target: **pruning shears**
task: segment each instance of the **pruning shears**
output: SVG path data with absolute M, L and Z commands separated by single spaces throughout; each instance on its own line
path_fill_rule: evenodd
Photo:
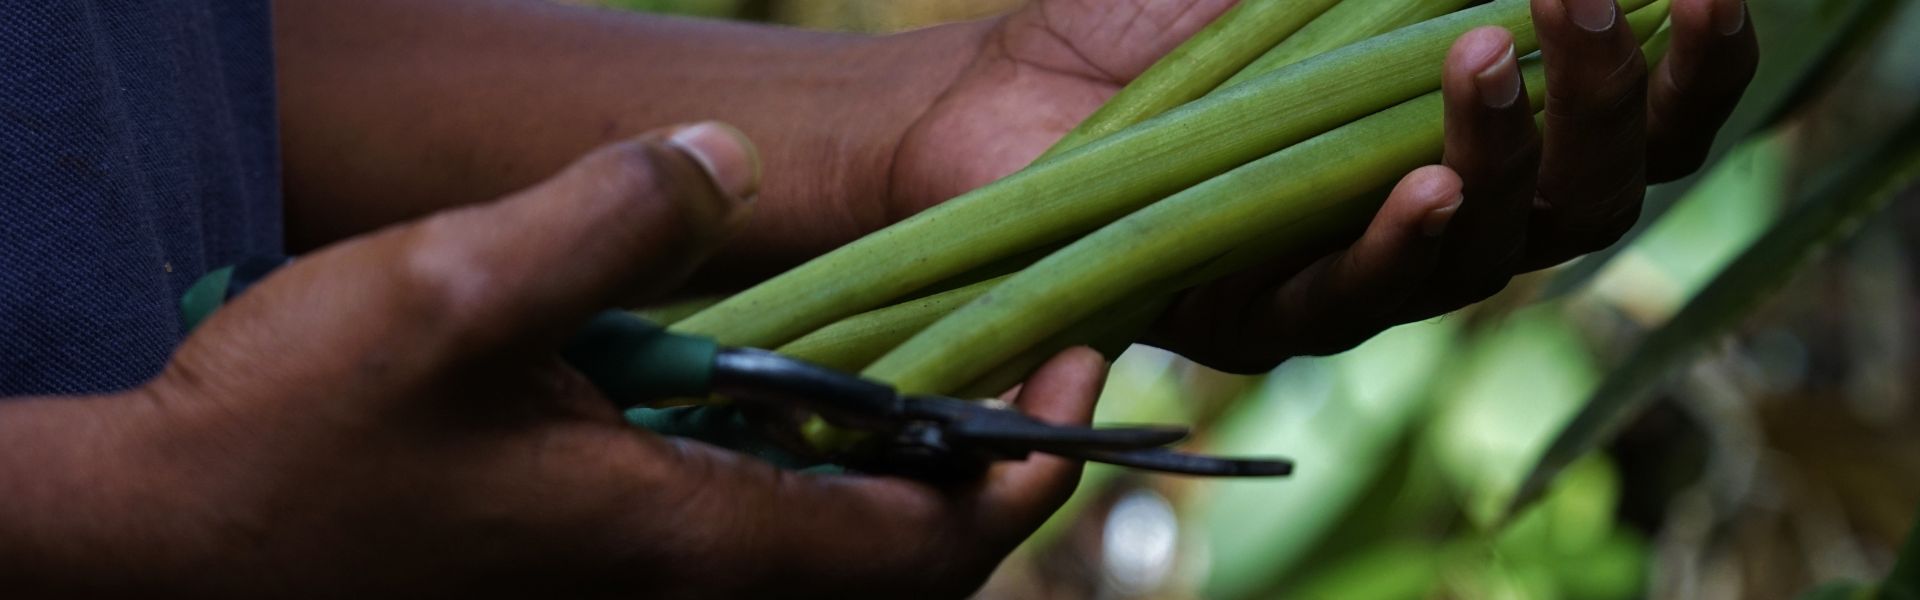
M 575 335 L 562 352 L 563 358 L 623 409 L 679 398 L 723 396 L 742 404 L 789 412 L 804 408 L 836 425 L 866 433 L 864 460 L 844 462 L 856 467 L 934 476 L 975 471 L 996 460 L 1020 460 L 1035 452 L 1154 471 L 1206 476 L 1278 476 L 1290 474 L 1293 465 L 1287 460 L 1228 458 L 1178 452 L 1165 447 L 1188 437 L 1187 428 L 1160 426 L 1098 428 L 1045 423 L 999 404 L 940 396 L 902 394 L 888 385 L 759 349 L 722 347 L 709 338 L 676 333 L 626 311 L 610 310 L 598 314 Z M 292 259 L 278 257 L 253 259 L 209 273 L 193 285 L 181 299 L 183 323 L 190 331 L 219 307 Z

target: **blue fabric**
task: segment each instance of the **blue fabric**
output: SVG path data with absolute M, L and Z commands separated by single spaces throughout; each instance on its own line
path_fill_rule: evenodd
M 202 273 L 246 256 L 282 252 L 279 168 L 268 3 L 264 0 L 0 0 L 0 396 L 105 392 L 132 387 L 156 375 L 182 336 L 176 310 L 178 296 Z

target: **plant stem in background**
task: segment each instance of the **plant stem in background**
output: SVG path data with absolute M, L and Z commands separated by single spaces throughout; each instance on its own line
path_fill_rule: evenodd
M 1437 88 L 1444 56 L 1455 38 L 1476 26 L 1495 25 L 1511 29 L 1522 54 L 1535 48 L 1527 0 L 1499 0 L 1348 46 L 1214 94 L 1010 176 L 844 246 L 726 300 L 675 325 L 680 332 L 710 336 L 727 345 L 773 347 L 846 316 L 859 313 L 966 270 L 1046 243 L 1076 236 L 1239 165 Z M 1630 9 L 1645 5 L 1647 0 L 1627 0 Z
M 1037 163 L 1158 115 L 1204 95 L 1260 57 L 1262 53 L 1280 43 L 1334 4 L 1336 0 L 1243 0 L 1143 72 L 1037 159 Z
M 1375 36 L 1456 11 L 1466 4 L 1468 0 L 1345 0 L 1330 8 L 1289 37 L 1282 41 L 1222 83 L 1220 87 L 1232 86 L 1317 55 Z

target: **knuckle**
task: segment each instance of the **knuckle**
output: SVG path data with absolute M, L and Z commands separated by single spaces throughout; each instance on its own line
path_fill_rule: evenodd
M 1612 118 L 1617 115 L 1637 114 L 1643 110 L 1647 93 L 1647 67 L 1641 54 L 1636 50 L 1604 76 L 1565 87 L 1549 87 L 1548 111 L 1550 115 L 1574 119 Z
M 598 208 L 615 211 L 628 210 L 652 204 L 634 201 L 643 198 L 657 198 L 667 194 L 665 170 L 660 163 L 660 152 L 665 151 L 656 144 L 643 141 L 630 141 L 603 147 L 582 160 L 575 173 L 584 189 L 576 191 L 589 199 L 597 199 Z
M 489 291 L 494 285 L 495 276 L 489 263 L 466 244 L 458 243 L 457 232 L 451 223 L 460 213 L 431 217 L 419 226 L 407 240 L 398 260 L 393 263 L 394 292 L 398 307 L 408 321 L 442 333 L 463 331 L 488 320 L 487 311 Z
M 647 229 L 653 236 L 680 237 L 702 225 L 706 216 L 719 215 L 725 202 L 692 159 L 656 140 L 636 140 L 608 146 L 583 159 L 580 168 L 583 189 L 574 191 L 584 197 L 577 200 L 588 205 L 585 210 L 609 220 L 618 228 Z

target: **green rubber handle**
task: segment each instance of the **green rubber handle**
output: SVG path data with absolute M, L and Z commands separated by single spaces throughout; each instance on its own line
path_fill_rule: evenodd
M 568 344 L 560 354 L 622 409 L 658 400 L 706 396 L 710 391 L 714 361 L 720 349 L 710 338 L 674 334 L 657 324 L 626 311 L 610 310 L 596 315 Z M 232 289 L 248 287 L 252 281 L 235 281 L 236 267 L 226 267 L 211 272 L 192 285 L 181 299 L 181 317 L 186 330 L 191 331 L 228 300 Z
M 720 350 L 711 338 L 674 334 L 657 324 L 627 312 L 610 310 L 595 316 L 568 344 L 561 354 L 567 362 L 584 375 L 609 398 L 623 408 L 663 399 L 706 396 L 710 391 L 715 357 Z

